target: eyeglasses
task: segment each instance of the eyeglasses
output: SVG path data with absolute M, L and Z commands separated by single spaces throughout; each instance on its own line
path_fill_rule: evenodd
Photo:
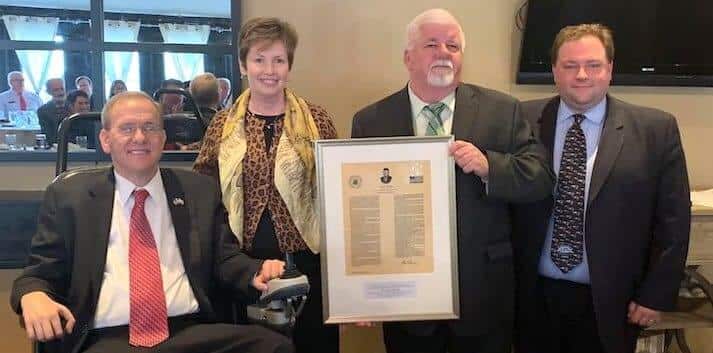
M 137 130 L 141 130 L 144 135 L 151 135 L 151 136 L 160 134 L 164 128 L 157 124 L 153 123 L 144 123 L 143 125 L 131 124 L 126 124 L 118 126 L 117 129 L 120 134 L 126 136 L 134 136 Z
M 602 62 L 596 61 L 598 62 L 590 62 L 583 65 L 572 63 L 565 63 L 561 64 L 562 69 L 567 72 L 571 74 L 578 74 L 583 67 L 585 72 L 588 75 L 592 75 L 597 74 L 603 70 L 606 65 Z

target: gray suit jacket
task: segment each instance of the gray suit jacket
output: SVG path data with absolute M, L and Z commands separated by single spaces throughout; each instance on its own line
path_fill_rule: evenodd
M 659 110 L 633 105 L 608 96 L 607 112 L 591 179 L 585 219 L 585 246 L 587 251 L 593 301 L 600 337 L 608 352 L 625 352 L 631 350 L 639 331 L 638 327 L 627 324 L 627 306 L 631 299 L 648 308 L 666 311 L 674 309 L 687 254 L 690 224 L 690 195 L 685 159 L 675 118 L 670 114 Z M 515 244 L 518 279 L 518 327 L 517 344 L 519 352 L 546 352 L 546 348 L 540 348 L 537 320 L 539 307 L 532 299 L 537 279 L 538 264 L 553 203 L 552 197 L 540 202 L 514 208 L 516 236 Z M 551 164 L 559 97 L 523 102 L 523 113 L 547 149 L 549 163 Z
M 458 335 L 475 335 L 485 333 L 494 328 L 510 330 L 513 321 L 514 283 L 510 213 L 508 205 L 515 202 L 530 202 L 547 197 L 553 188 L 553 174 L 547 166 L 544 149 L 536 140 L 529 126 L 521 116 L 519 101 L 502 93 L 469 84 L 460 84 L 457 88 L 452 132 L 456 139 L 471 142 L 488 156 L 489 168 L 489 181 L 486 192 L 485 184 L 475 174 L 466 174 L 456 166 L 456 190 L 460 301 L 461 319 L 448 322 Z M 407 88 L 405 88 L 359 111 L 353 119 L 352 137 L 414 136 L 411 108 Z M 386 326 L 403 328 L 414 334 L 430 335 L 436 327 L 436 322 L 391 323 Z
M 25 293 L 41 290 L 69 308 L 77 320 L 73 333 L 51 344 L 63 352 L 75 352 L 81 347 L 93 320 L 103 279 L 113 206 L 115 181 L 112 169 L 98 169 L 51 184 L 46 190 L 38 221 L 38 230 L 32 240 L 29 263 L 20 276 L 14 281 L 10 304 L 17 313 L 21 313 L 20 300 Z M 255 298 L 258 293 L 251 286 L 252 277 L 260 270 L 261 261 L 251 259 L 240 252 L 235 238 L 225 225 L 225 211 L 215 182 L 209 177 L 182 170 L 160 169 L 181 256 L 189 282 L 200 308 L 200 315 L 203 320 L 216 321 L 221 313 L 215 309 L 214 300 L 222 286 L 232 289 L 242 298 Z M 182 199 L 184 203 L 173 203 L 173 199 Z

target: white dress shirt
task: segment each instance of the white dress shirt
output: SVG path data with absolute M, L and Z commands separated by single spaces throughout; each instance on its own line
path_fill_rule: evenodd
M 427 131 L 428 121 L 428 117 L 423 112 L 423 108 L 430 104 L 421 100 L 412 90 L 409 82 L 408 91 L 411 108 L 415 136 L 425 136 Z M 453 114 L 455 106 L 455 91 L 454 91 L 439 101 L 446 105 L 445 109 L 441 112 L 440 117 L 442 122 L 445 135 L 451 135 L 453 120 Z
M 427 131 L 428 123 L 428 117 L 423 112 L 423 108 L 430 104 L 421 100 L 412 90 L 409 82 L 408 89 L 408 93 L 411 106 L 413 126 L 415 136 L 425 136 Z M 453 116 L 455 107 L 455 91 L 454 91 L 439 101 L 447 106 L 441 112 L 440 116 L 445 135 L 452 135 Z M 485 192 L 488 193 L 488 185 L 487 181 L 481 179 L 485 185 Z
M 133 191 L 138 187 L 115 172 L 116 183 L 111 224 L 104 275 L 94 318 L 93 328 L 127 325 L 129 321 L 130 308 L 128 255 L 129 249 L 129 228 L 131 212 L 134 205 Z M 157 247 L 161 269 L 161 274 L 166 301 L 167 311 L 169 317 L 197 312 L 199 307 L 187 277 L 177 243 L 175 232 L 160 172 L 158 172 L 144 188 L 150 193 L 145 203 L 145 210 Z
M 11 89 L 7 90 L 7 91 L 0 93 L 0 115 L 1 113 L 0 119 L 9 120 L 9 112 L 14 111 L 21 111 L 19 95 Z M 22 95 L 26 103 L 26 111 L 37 111 L 39 107 L 43 104 L 42 101 L 38 95 L 32 92 L 23 89 Z

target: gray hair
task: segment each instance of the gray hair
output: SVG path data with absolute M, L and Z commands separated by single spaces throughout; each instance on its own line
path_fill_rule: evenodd
M 24 74 L 20 71 L 12 71 L 7 74 L 7 79 L 8 85 L 10 85 L 11 77 L 14 75 L 19 75 L 23 77 L 24 80 Z
M 218 79 L 211 73 L 204 73 L 198 75 L 192 79 L 189 85 L 189 90 L 196 106 L 200 107 L 204 107 L 216 105 L 220 99 Z
M 221 78 L 217 78 L 217 81 L 226 83 L 229 89 L 230 87 L 231 89 L 231 83 L 229 79 L 224 77 L 219 77 Z
M 102 127 L 107 131 L 110 127 L 110 121 L 111 123 L 110 115 L 115 105 L 121 102 L 132 99 L 143 99 L 149 101 L 156 110 L 156 115 L 162 126 L 163 124 L 161 106 L 156 102 L 147 94 L 143 92 L 139 91 L 126 91 L 128 92 L 123 92 L 112 97 L 104 106 L 101 113 L 101 119 Z
M 48 93 L 49 93 L 51 89 L 50 86 L 51 82 L 56 81 L 60 81 L 64 89 L 65 88 L 65 82 L 63 78 L 51 78 L 47 80 L 45 86 L 47 94 Z
M 425 11 L 416 16 L 406 27 L 406 45 L 405 49 L 409 50 L 413 48 L 413 43 L 418 37 L 421 26 L 425 24 L 453 24 L 458 27 L 461 47 L 461 51 L 464 51 L 466 45 L 464 32 L 460 24 L 454 16 L 447 10 L 439 8 L 433 8 Z

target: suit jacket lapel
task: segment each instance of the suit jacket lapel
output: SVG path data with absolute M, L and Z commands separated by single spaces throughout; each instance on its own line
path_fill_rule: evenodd
M 614 98 L 607 96 L 607 110 L 602 133 L 599 142 L 597 156 L 594 165 L 590 182 L 588 204 L 589 205 L 595 200 L 614 164 L 622 147 L 624 135 L 623 130 L 623 118 L 620 116 L 621 112 L 618 108 L 618 102 Z
M 179 249 L 185 269 L 190 278 L 192 265 L 194 261 L 192 261 L 191 254 L 197 254 L 199 249 L 195 248 L 199 243 L 191 243 L 190 231 L 191 227 L 188 200 L 186 200 L 184 191 L 180 182 L 174 173 L 169 169 L 161 169 L 161 175 L 172 220 Z
M 94 185 L 90 185 L 88 189 L 90 204 L 85 210 L 81 210 L 88 221 L 93 226 L 89 232 L 85 233 L 77 229 L 77 234 L 85 234 L 92 239 L 77 239 L 74 246 L 80 246 L 80 244 L 92 244 L 93 255 L 88 262 L 92 273 L 90 277 L 89 291 L 91 291 L 92 303 L 96 303 L 98 299 L 99 290 L 103 281 L 103 277 L 106 261 L 112 216 L 114 199 L 115 182 L 113 168 L 107 168 L 108 172 L 100 177 Z
M 408 93 L 408 85 L 394 96 L 395 99 L 393 100 L 388 112 L 392 116 L 387 116 L 388 121 L 393 122 L 391 136 L 414 136 L 413 118 L 413 114 L 411 110 L 411 105 Z
M 553 168 L 553 155 L 555 134 L 558 110 L 560 102 L 559 97 L 555 97 L 546 104 L 538 121 L 539 125 L 539 136 L 541 141 L 544 145 L 548 153 L 548 157 L 547 160 L 551 168 Z
M 478 140 L 474 137 L 475 132 L 473 126 L 475 118 L 477 114 L 478 106 L 478 98 L 475 91 L 466 85 L 460 84 L 456 89 L 456 94 L 455 107 L 453 117 L 452 134 L 455 134 L 455 139 L 460 140 L 473 141 L 477 146 Z

